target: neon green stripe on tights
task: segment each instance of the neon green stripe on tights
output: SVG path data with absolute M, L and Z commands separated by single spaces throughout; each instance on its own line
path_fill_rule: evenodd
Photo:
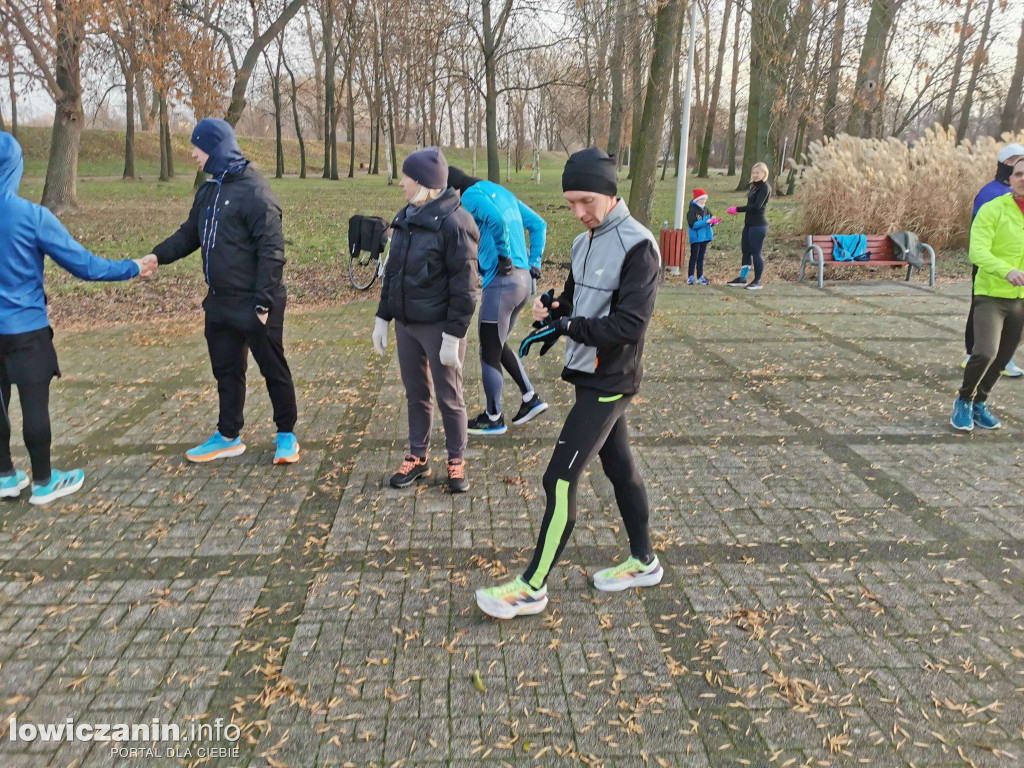
M 568 497 L 570 482 L 560 479 L 555 482 L 555 504 L 552 516 L 543 545 L 541 558 L 537 569 L 531 581 L 531 587 L 539 590 L 539 585 L 544 583 L 551 568 L 567 525 L 568 513 Z
M 598 402 L 603 403 L 615 402 L 623 397 L 622 393 L 614 396 L 602 396 L 598 398 Z

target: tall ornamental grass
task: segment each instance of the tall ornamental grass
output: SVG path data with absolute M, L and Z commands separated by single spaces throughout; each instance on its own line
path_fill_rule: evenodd
M 999 148 L 1010 142 L 1024 143 L 1024 134 L 1005 134 L 998 140 L 988 137 L 957 144 L 955 132 L 937 125 L 912 144 L 896 139 L 863 139 L 844 135 L 811 144 L 807 151 L 804 190 L 804 225 L 806 232 L 817 234 L 887 234 L 902 230 L 911 230 L 935 248 L 966 247 L 974 197 L 982 186 L 994 178 Z

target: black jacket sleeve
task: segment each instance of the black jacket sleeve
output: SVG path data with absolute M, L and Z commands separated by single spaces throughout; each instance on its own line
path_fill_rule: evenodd
M 617 299 L 608 315 L 601 318 L 575 318 L 571 323 L 568 335 L 574 340 L 586 345 L 601 348 L 638 344 L 643 338 L 652 315 L 660 272 L 660 262 L 654 246 L 645 240 L 628 251 L 621 272 Z
M 698 212 L 692 204 L 688 208 L 686 218 L 687 224 L 689 228 L 693 228 L 698 219 Z
M 748 205 L 740 206 L 736 207 L 737 212 L 760 212 L 765 210 L 770 196 L 770 191 L 767 181 L 759 186 L 754 195 L 752 201 L 748 195 Z
M 153 248 L 152 252 L 157 256 L 159 265 L 168 264 L 185 257 L 200 248 L 199 223 L 199 206 L 198 197 L 194 200 L 187 219 L 175 233 Z
M 286 262 L 284 244 L 281 207 L 276 197 L 268 185 L 260 185 L 256 190 L 245 213 L 246 222 L 256 247 L 257 264 L 256 268 L 255 305 L 272 308 L 274 295 L 283 284 L 283 269 Z
M 575 286 L 574 278 L 571 265 L 561 294 L 555 297 L 554 301 L 558 302 L 559 306 L 549 311 L 550 317 L 557 318 L 565 316 L 571 316 L 573 305 Z
M 479 232 L 475 225 L 465 226 L 459 225 L 448 227 L 445 238 L 446 248 L 445 259 L 449 283 L 449 303 L 444 332 L 457 338 L 465 337 L 475 311 L 479 284 L 479 278 L 476 266 L 478 254 Z

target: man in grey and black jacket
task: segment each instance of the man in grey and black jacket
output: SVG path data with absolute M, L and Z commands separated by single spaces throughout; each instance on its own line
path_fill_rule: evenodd
M 541 612 L 547 604 L 546 578 L 565 547 L 575 522 L 577 485 L 592 458 L 600 456 L 603 470 L 612 483 L 632 554 L 620 564 L 595 573 L 594 585 L 605 592 L 658 584 L 664 572 L 653 551 L 648 530 L 649 509 L 645 487 L 632 459 L 625 413 L 641 383 L 644 339 L 653 311 L 660 270 L 660 254 L 652 233 L 631 216 L 624 200 L 618 197 L 615 158 L 594 147 L 572 154 L 562 177 L 564 195 L 574 215 L 588 229 L 573 242 L 570 273 L 560 296 L 539 297 L 532 309 L 539 328 L 522 342 L 519 354 L 526 355 L 534 344 L 541 344 L 541 355 L 561 336 L 567 336 L 566 363 L 561 377 L 576 387 L 576 400 L 567 417 L 542 482 L 548 499 L 534 556 L 523 575 L 504 584 L 476 591 L 477 603 L 484 612 L 499 619 Z

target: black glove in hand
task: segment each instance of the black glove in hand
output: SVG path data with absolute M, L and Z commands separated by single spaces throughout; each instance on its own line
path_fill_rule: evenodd
M 532 278 L 539 281 L 542 277 L 542 273 L 540 267 L 530 266 L 530 274 Z
M 556 319 L 549 319 L 543 322 L 538 321 L 533 324 L 536 330 L 525 338 L 521 343 L 519 353 L 520 358 L 527 356 L 531 346 L 536 343 L 541 343 L 540 355 L 542 356 L 552 347 L 559 337 L 568 333 L 570 327 L 574 319 L 563 317 Z
M 514 268 L 513 261 L 507 257 L 499 257 L 498 264 L 498 275 L 506 276 L 512 273 Z

